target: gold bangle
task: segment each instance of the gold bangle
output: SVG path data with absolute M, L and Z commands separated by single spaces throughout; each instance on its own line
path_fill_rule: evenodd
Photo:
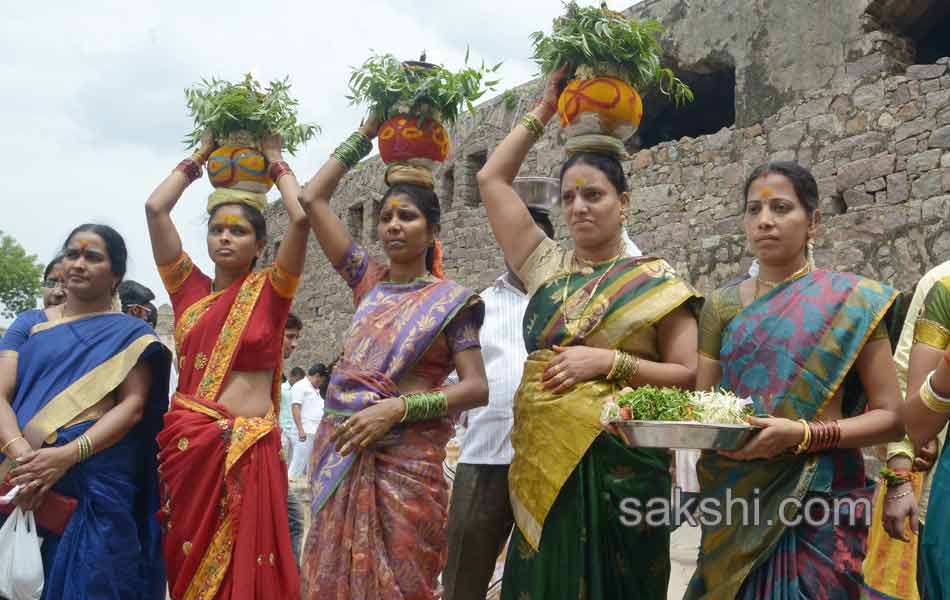
M 25 440 L 25 437 L 22 435 L 20 435 L 15 437 L 10 440 L 0 448 L 0 454 L 5 453 L 8 448 L 14 443 L 19 440 Z
M 627 355 L 631 357 L 631 371 L 626 378 L 627 381 L 629 381 L 633 378 L 638 375 L 640 368 L 641 364 L 641 360 L 639 356 L 635 355 Z
M 806 451 L 810 445 L 811 441 L 811 430 L 808 422 L 804 419 L 799 419 L 798 422 L 801 423 L 804 429 L 802 441 L 799 443 L 794 451 L 794 454 L 800 454 Z
M 921 399 L 928 409 L 936 413 L 941 414 L 950 413 L 950 399 L 946 399 L 936 394 L 932 387 L 931 380 L 934 372 L 932 371 L 927 377 L 920 389 L 920 395 Z
M 622 356 L 622 352 L 619 350 L 615 350 L 612 365 L 610 370 L 607 375 L 607 379 L 611 381 L 617 380 L 617 372 Z
M 539 117 L 529 112 L 522 118 L 521 123 L 533 136 L 536 140 L 543 136 L 544 130 L 544 126 Z

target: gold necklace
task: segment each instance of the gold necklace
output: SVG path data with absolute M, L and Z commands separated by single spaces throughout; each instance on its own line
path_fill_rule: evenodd
M 757 275 L 755 279 L 754 299 L 759 299 L 759 285 L 766 286 L 773 289 L 781 285 L 802 277 L 811 271 L 812 266 L 810 262 L 806 259 L 805 265 L 788 277 L 780 281 L 776 282 L 762 279 Z
M 567 281 L 562 291 L 562 310 L 564 317 L 565 327 L 571 336 L 576 335 L 576 327 L 572 323 L 582 318 L 588 307 L 595 296 L 599 287 L 607 275 L 617 263 L 623 254 L 623 252 L 618 253 L 612 260 L 610 265 L 606 268 L 604 272 L 598 279 L 593 289 L 579 312 L 573 317 L 569 315 L 567 300 L 574 268 L 578 261 L 576 251 L 572 258 L 572 264 L 568 274 Z M 587 263 L 589 269 L 591 263 Z

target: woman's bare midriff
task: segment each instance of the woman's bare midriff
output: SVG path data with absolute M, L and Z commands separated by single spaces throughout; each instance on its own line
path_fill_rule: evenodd
M 401 394 L 432 392 L 435 386 L 432 381 L 423 377 L 417 376 L 410 373 L 404 376 L 398 383 L 399 389 Z
M 221 393 L 218 402 L 226 407 L 232 415 L 243 417 L 264 417 L 272 407 L 271 396 L 273 381 L 273 370 L 262 370 L 260 371 L 232 371 L 224 385 Z

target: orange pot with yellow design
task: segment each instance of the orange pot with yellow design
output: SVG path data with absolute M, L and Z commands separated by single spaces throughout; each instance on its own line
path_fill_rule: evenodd
M 450 148 L 448 132 L 440 122 L 432 118 L 403 115 L 396 115 L 385 122 L 379 127 L 378 138 L 380 155 L 385 164 L 431 161 L 433 167 L 438 163 L 444 162 L 448 156 Z
M 266 194 L 274 184 L 268 175 L 268 164 L 252 137 L 246 132 L 240 131 L 232 134 L 219 141 L 219 146 L 209 157 L 206 167 L 210 181 L 215 188 L 225 188 Z
M 558 102 L 558 115 L 567 141 L 568 151 L 572 144 L 596 142 L 611 144 L 616 144 L 620 146 L 636 132 L 643 115 L 642 99 L 636 90 L 623 80 L 612 77 L 591 77 L 584 79 L 575 79 L 570 81 L 560 96 Z M 603 137 L 612 138 L 617 141 L 604 140 Z

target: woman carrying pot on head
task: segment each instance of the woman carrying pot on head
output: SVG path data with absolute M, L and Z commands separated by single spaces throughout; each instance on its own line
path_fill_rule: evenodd
M 950 413 L 950 276 L 943 276 L 935 282 L 926 296 L 922 310 L 915 326 L 907 379 L 907 401 L 903 407 L 903 422 L 915 447 L 920 448 L 936 438 L 944 436 Z M 926 517 L 926 525 L 921 525 L 922 529 L 919 548 L 918 575 L 921 597 L 929 599 L 950 597 L 950 562 L 950 544 L 945 536 L 950 523 L 950 460 L 947 456 L 945 440 L 941 440 L 943 450 L 935 467 Z M 913 488 L 906 483 L 910 473 L 906 471 L 897 475 L 891 498 L 913 497 Z M 899 523 L 900 530 L 894 533 L 903 534 L 904 523 L 903 518 Z M 916 528 L 916 523 L 911 523 L 911 528 Z
M 74 229 L 64 243 L 60 265 L 67 293 L 62 304 L 25 312 L 16 319 L 0 342 L 0 479 L 21 487 L 14 504 L 35 512 L 43 541 L 44 598 L 71 600 L 125 599 L 164 600 L 165 588 L 158 523 L 154 516 L 159 504 L 156 470 L 156 439 L 165 409 L 171 357 L 147 323 L 113 310 L 114 291 L 126 273 L 127 251 L 122 237 L 111 227 L 87 223 Z
M 215 267 L 213 277 L 203 274 L 184 251 L 170 213 L 187 186 L 201 175 L 201 166 L 216 148 L 209 134 L 204 137 L 197 153 L 182 162 L 154 191 L 145 204 L 154 257 L 173 305 L 180 380 L 159 438 L 164 546 L 172 597 L 230 598 L 245 595 L 258 598 L 299 598 L 299 577 L 290 540 L 286 509 L 288 484 L 275 412 L 279 409 L 283 331 L 304 263 L 309 226 L 298 198 L 299 184 L 281 154 L 282 141 L 279 135 L 265 136 L 260 147 L 271 179 L 276 183 L 290 221 L 273 265 L 252 271 L 265 245 L 265 194 L 220 187 L 208 199 L 207 249 Z
M 371 118 L 343 144 L 307 185 L 303 195 L 312 206 L 311 223 L 324 253 L 353 293 L 356 312 L 344 339 L 342 356 L 334 368 L 325 400 L 325 412 L 314 443 L 312 526 L 304 546 L 303 585 L 309 598 L 399 598 L 423 600 L 438 598 L 438 579 L 447 558 L 448 487 L 442 469 L 446 444 L 452 433 L 451 414 L 487 403 L 488 392 L 478 335 L 485 311 L 478 295 L 443 277 L 439 242 L 440 208 L 428 171 L 405 165 L 390 166 L 376 230 L 388 260 L 378 261 L 352 239 L 330 208 L 330 198 L 345 173 L 369 152 L 379 125 Z M 444 379 L 456 369 L 460 382 L 443 388 Z
M 661 449 L 632 449 L 599 426 L 604 402 L 614 389 L 647 384 L 692 389 L 695 374 L 697 322 L 688 305 L 699 296 L 661 259 L 630 256 L 623 242 L 624 212 L 630 201 L 621 164 L 615 155 L 585 150 L 582 143 L 561 167 L 561 207 L 576 249 L 572 252 L 542 234 L 511 185 L 534 142 L 556 111 L 561 73 L 547 83 L 542 102 L 506 137 L 477 176 L 480 190 L 494 235 L 531 297 L 525 316 L 524 334 L 529 356 L 515 401 L 515 423 L 511 438 L 515 453 L 509 475 L 513 511 L 518 526 L 510 543 L 502 588 L 502 598 L 577 599 L 666 598 L 669 573 L 669 527 L 626 527 L 619 521 L 619 503 L 624 499 L 670 498 L 669 452 Z
M 860 276 L 814 268 L 807 250 L 820 222 L 817 184 L 810 172 L 794 162 L 774 162 L 760 165 L 748 176 L 743 193 L 743 226 L 748 244 L 761 266 L 756 276 L 715 291 L 704 305 L 700 323 L 699 389 L 721 388 L 754 401 L 755 414 L 769 417 L 750 417 L 750 423 L 763 428 L 741 450 L 704 453 L 697 467 L 704 502 L 714 500 L 723 510 L 721 523 L 705 518 L 699 562 L 686 598 L 858 598 L 863 589 L 862 570 L 872 489 L 867 488 L 861 448 L 899 439 L 903 431 L 896 411 L 901 398 L 885 320 L 898 294 L 892 288 Z M 726 499 L 744 499 L 750 506 L 747 517 Z

